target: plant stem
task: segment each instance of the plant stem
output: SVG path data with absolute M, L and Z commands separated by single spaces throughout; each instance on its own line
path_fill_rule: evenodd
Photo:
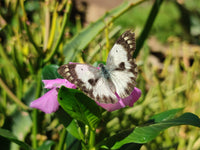
M 63 150 L 65 142 L 65 138 L 67 133 L 65 128 L 63 128 L 60 136 L 58 146 L 58 150 Z
M 0 85 L 5 91 L 10 98 L 18 105 L 23 109 L 26 110 L 30 109 L 29 108 L 29 107 L 25 105 L 25 104 L 20 101 L 21 100 L 17 98 L 8 87 L 3 81 L 0 77 Z
M 43 51 L 46 51 L 48 43 L 49 34 L 50 24 L 50 18 L 49 5 L 49 1 L 47 0 L 45 0 L 46 5 L 45 8 L 45 27 L 44 36 Z
M 58 3 L 57 2 L 54 8 L 54 11 L 52 16 L 51 27 L 50 34 L 47 47 L 47 49 L 48 51 L 51 47 L 52 46 L 55 33 L 56 25 L 56 20 L 58 15 L 57 12 Z
M 32 113 L 33 124 L 32 133 L 32 146 L 35 150 L 37 147 L 37 116 L 38 112 L 37 109 L 34 109 Z
M 33 122 L 32 135 L 32 146 L 35 150 L 37 147 L 37 135 L 38 123 L 37 121 L 38 117 L 37 119 L 38 114 L 38 110 L 36 109 L 34 109 L 32 113 Z M 41 70 L 39 70 L 38 73 L 36 80 L 37 81 L 36 94 L 36 98 L 38 98 L 40 96 L 41 92 Z
M 66 6 L 64 17 L 63 22 L 61 28 L 61 32 L 59 36 L 56 44 L 54 48 L 49 55 L 45 58 L 44 63 L 46 63 L 50 61 L 53 57 L 57 50 L 61 42 L 62 38 L 64 34 L 65 28 L 68 18 L 68 16 L 70 12 L 72 4 L 71 0 L 68 0 Z
M 137 57 L 137 56 L 145 41 L 151 29 L 157 15 L 160 7 L 163 1 L 164 0 L 155 0 L 154 4 L 149 15 L 143 30 L 138 39 L 136 43 L 137 43 L 136 46 L 136 51 L 135 51 L 133 56 L 134 58 Z
M 95 145 L 95 131 L 90 129 L 89 143 L 89 149 L 91 150 L 95 150 L 94 143 Z

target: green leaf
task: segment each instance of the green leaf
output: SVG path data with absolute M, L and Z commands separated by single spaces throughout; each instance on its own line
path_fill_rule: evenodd
M 42 79 L 48 79 L 46 80 L 51 79 L 62 78 L 57 72 L 57 70 L 59 66 L 55 65 L 49 65 L 45 66 L 42 70 Z
M 72 39 L 69 43 L 64 46 L 64 54 L 66 58 L 65 59 L 65 63 L 68 63 L 69 61 L 73 61 L 76 55 L 88 45 L 97 35 L 99 33 L 110 23 L 116 19 L 118 17 L 124 13 L 131 8 L 144 1 L 146 0 L 137 0 L 136 2 L 132 0 L 133 1 L 126 1 L 116 8 L 108 12 L 101 18 L 94 23 L 89 25 L 88 27 L 83 30 Z
M 106 149 L 111 149 L 111 148 L 117 141 L 121 141 L 122 140 L 129 135 L 132 131 L 132 129 L 127 129 L 129 130 L 126 130 L 122 132 L 116 134 L 106 139 L 105 139 L 96 145 L 97 148 L 100 148 L 98 147 Z
M 179 109 L 174 109 L 163 112 L 155 115 L 150 118 L 151 119 L 156 123 L 157 122 L 165 121 L 170 119 L 174 118 L 177 113 L 183 110 L 183 108 L 177 108 Z
M 81 142 L 82 141 L 78 140 L 70 134 L 68 133 L 66 138 L 67 150 L 77 150 L 81 149 Z
M 61 108 L 59 108 L 59 110 L 55 112 L 56 117 L 60 120 L 58 121 L 63 124 L 68 132 L 75 137 L 80 140 L 82 138 L 80 138 L 78 130 L 77 125 L 74 119 L 69 115 Z
M 12 135 L 12 132 L 8 131 L 10 130 L 7 130 L 0 128 L 0 136 L 1 136 L 19 145 L 20 145 L 20 147 L 26 150 L 32 150 L 32 148 L 27 144 L 26 143 L 19 140 L 17 138 L 13 133 Z
M 48 140 L 46 141 L 38 148 L 36 149 L 39 150 L 51 150 L 51 147 L 56 143 L 53 141 Z
M 78 126 L 74 118 L 71 123 L 70 123 L 66 129 L 71 135 L 73 135 L 76 139 L 81 140 L 81 138 L 79 134 L 79 131 L 78 131 L 80 127 Z
M 95 130 L 100 120 L 100 116 L 101 116 L 99 108 L 95 102 L 81 92 L 77 90 L 73 89 L 69 89 L 64 87 L 61 87 L 58 94 L 58 101 L 62 108 L 73 118 L 81 121 L 85 124 L 89 126 L 92 130 Z
M 113 149 L 117 149 L 121 147 L 123 145 L 129 143 L 146 143 L 152 140 L 157 136 L 158 136 L 160 132 L 168 128 L 173 126 L 184 125 L 190 125 L 198 127 L 200 127 L 200 119 L 195 115 L 191 113 L 184 113 L 184 114 L 177 118 L 173 119 L 165 120 L 158 123 L 153 124 L 148 126 L 142 127 L 136 127 L 130 135 L 125 138 L 121 141 L 116 143 L 112 148 Z

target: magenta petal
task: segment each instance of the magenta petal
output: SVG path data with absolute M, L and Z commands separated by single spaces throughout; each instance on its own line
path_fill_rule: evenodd
M 45 87 L 43 88 L 51 89 L 56 87 L 59 88 L 62 86 L 65 86 L 69 88 L 76 88 L 76 86 L 68 81 L 69 80 L 63 79 L 54 79 L 52 80 L 42 80 L 42 81 L 45 85 Z
M 31 101 L 30 107 L 39 109 L 40 110 L 46 113 L 51 113 L 56 111 L 57 109 L 58 111 L 59 105 L 59 104 L 57 100 L 57 96 L 58 92 L 57 92 L 56 88 L 53 88 L 53 89 L 49 91 L 39 98 L 35 100 L 32 103 Z
M 129 104 L 128 104 L 131 108 L 135 102 L 141 97 L 141 90 L 135 87 L 133 91 L 129 97 L 126 99 L 129 99 Z
M 108 104 L 96 102 L 97 104 L 108 111 L 112 111 L 120 109 L 125 107 L 126 106 L 122 104 L 123 102 L 122 103 L 120 99 L 117 103 L 113 104 Z
M 112 111 L 120 109 L 125 107 L 126 106 L 130 106 L 132 107 L 134 103 L 138 100 L 141 95 L 141 90 L 137 88 L 134 88 L 134 89 L 130 96 L 126 98 L 123 99 L 119 98 L 119 101 L 117 103 L 113 104 L 108 104 L 96 102 L 97 104 L 108 111 Z

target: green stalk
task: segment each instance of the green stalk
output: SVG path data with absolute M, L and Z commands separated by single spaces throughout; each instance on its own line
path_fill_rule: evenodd
M 46 63 L 50 61 L 53 57 L 56 52 L 57 51 L 60 44 L 63 36 L 64 34 L 65 28 L 68 18 L 68 16 L 70 12 L 72 7 L 72 3 L 71 0 L 68 0 L 66 6 L 65 11 L 66 9 L 64 16 L 63 22 L 61 28 L 61 32 L 59 36 L 56 44 L 54 48 L 49 55 L 45 58 L 44 63 Z
M 59 137 L 58 150 L 63 150 L 64 149 L 65 139 L 67 133 L 65 128 L 63 128 L 61 134 L 60 139 Z
M 95 131 L 90 129 L 89 143 L 89 150 L 95 150 L 95 146 L 94 148 L 95 142 Z
M 54 9 L 52 20 L 51 25 L 51 29 L 49 38 L 47 48 L 48 51 L 51 47 L 52 46 L 55 33 L 56 25 L 56 20 L 58 15 L 57 12 L 58 3 L 56 3 L 56 5 Z
M 37 116 L 38 112 L 37 109 L 34 109 L 32 113 L 33 126 L 32 131 L 32 146 L 35 150 L 37 147 L 37 137 L 36 139 L 37 135 Z
M 145 41 L 151 29 L 154 22 L 159 11 L 159 9 L 163 1 L 164 0 L 155 0 L 154 4 L 149 15 L 143 30 L 138 39 L 136 43 L 137 43 L 136 46 L 136 51 L 134 53 L 133 57 L 136 58 Z
M 32 146 L 35 150 L 37 147 L 37 136 L 38 122 L 37 123 L 38 117 L 37 119 L 38 114 L 38 110 L 36 109 L 34 109 L 32 113 L 33 122 L 32 135 Z M 36 94 L 36 98 L 38 98 L 41 94 L 41 70 L 39 70 L 38 73 L 36 81 L 37 81 L 37 84 L 36 91 L 37 89 Z
M 50 1 L 46 0 L 45 1 L 47 5 L 44 6 L 46 6 L 45 9 L 45 23 L 44 36 L 43 51 L 46 51 L 48 43 L 49 34 L 50 26 L 50 17 L 49 6 L 49 2 Z

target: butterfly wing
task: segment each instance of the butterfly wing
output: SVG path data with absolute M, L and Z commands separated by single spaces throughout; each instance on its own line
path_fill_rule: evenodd
M 61 76 L 65 78 L 69 81 L 77 86 L 87 95 L 91 98 L 101 103 L 116 103 L 118 100 L 116 96 L 110 87 L 112 86 L 110 82 L 106 81 L 106 79 L 101 76 L 100 70 L 90 65 L 85 64 L 74 63 L 70 64 L 62 65 L 62 66 L 58 68 L 58 72 Z
M 137 65 L 135 63 L 133 57 L 132 59 L 133 51 L 134 53 L 136 47 L 135 38 L 135 34 L 130 31 L 127 31 L 121 35 L 116 42 L 110 51 L 108 56 L 107 61 L 106 67 L 109 71 L 110 73 L 111 79 L 115 87 L 117 94 L 122 98 L 124 98 L 130 95 L 134 88 L 136 84 L 136 79 L 137 73 L 136 69 Z

